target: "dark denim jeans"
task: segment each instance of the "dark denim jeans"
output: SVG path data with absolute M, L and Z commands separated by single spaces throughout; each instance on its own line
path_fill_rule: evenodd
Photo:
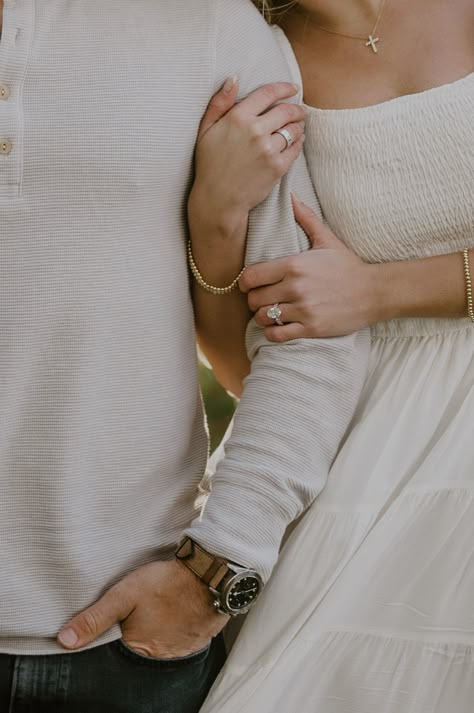
M 190 657 L 170 661 L 147 658 L 132 651 L 119 641 L 79 653 L 42 656 L 20 656 L 0 655 L 0 713 L 197 713 L 224 662 L 225 652 L 222 637 L 217 637 L 209 648 Z

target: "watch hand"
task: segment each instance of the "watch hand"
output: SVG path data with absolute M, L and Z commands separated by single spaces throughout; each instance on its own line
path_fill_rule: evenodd
M 255 593 L 259 590 L 256 588 L 251 588 L 253 589 L 241 590 L 235 594 L 237 594 L 237 595 L 253 593 Z

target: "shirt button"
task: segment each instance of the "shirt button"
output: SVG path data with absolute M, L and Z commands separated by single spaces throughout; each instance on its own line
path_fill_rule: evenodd
M 12 150 L 12 144 L 10 141 L 6 140 L 1 140 L 0 138 L 0 154 L 7 156 Z
M 0 84 L 0 99 L 3 100 L 7 100 L 10 96 L 10 89 L 5 85 Z

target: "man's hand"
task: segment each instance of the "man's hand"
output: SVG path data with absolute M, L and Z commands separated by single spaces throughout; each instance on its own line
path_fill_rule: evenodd
M 218 634 L 229 619 L 218 613 L 213 606 L 212 596 L 209 590 L 195 575 L 178 561 L 152 563 L 141 567 L 114 586 L 97 602 L 72 619 L 61 631 L 58 637 L 59 644 L 69 650 L 79 649 L 91 643 L 117 623 L 121 623 L 123 639 L 127 645 L 142 655 L 157 658 L 175 658 L 190 655 L 206 647 L 211 639 Z

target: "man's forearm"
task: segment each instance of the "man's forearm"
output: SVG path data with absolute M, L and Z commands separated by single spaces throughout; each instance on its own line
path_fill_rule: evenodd
M 283 344 L 271 344 L 252 320 L 247 330 L 247 347 L 252 366 L 236 415 L 232 433 L 226 444 L 225 455 L 213 478 L 212 491 L 203 514 L 185 533 L 213 554 L 254 569 L 267 579 L 275 562 L 286 527 L 315 499 L 324 486 L 333 461 L 355 411 L 366 375 L 370 343 L 369 332 L 331 340 L 300 340 Z M 291 196 L 292 189 L 317 212 L 318 206 L 303 156 L 279 187 L 250 215 L 246 259 L 247 264 L 306 250 L 308 245 L 307 237 L 297 228 L 293 214 Z
M 252 367 L 235 419 L 232 433 L 225 446 L 225 458 L 219 465 L 212 481 L 212 490 L 203 514 L 185 533 L 210 552 L 242 565 L 255 569 L 267 580 L 277 557 L 281 541 L 287 526 L 309 506 L 323 489 L 332 464 L 355 411 L 365 378 L 369 349 L 368 333 L 330 340 L 300 341 L 276 347 L 261 345 L 253 358 Z M 256 343 L 252 335 L 248 341 Z M 250 331 L 257 332 L 252 325 Z
M 368 332 L 332 340 L 305 340 L 275 345 L 266 340 L 262 330 L 251 320 L 247 333 L 247 348 L 252 367 L 235 419 L 232 433 L 226 444 L 225 455 L 214 476 L 211 493 L 203 514 L 184 533 L 212 554 L 254 569 L 266 580 L 270 576 L 286 527 L 313 501 L 324 486 L 332 464 L 356 409 L 366 376 L 370 347 L 370 336 Z M 243 97 L 257 87 L 272 81 L 291 80 L 285 59 L 270 30 L 249 3 L 238 0 L 219 0 L 217 34 L 218 39 L 216 88 L 222 85 L 226 77 L 238 74 Z M 245 263 L 251 264 L 306 251 L 309 246 L 307 236 L 296 226 L 290 193 L 295 193 L 320 216 L 320 210 L 304 157 L 300 156 L 290 171 L 265 201 L 250 214 Z

